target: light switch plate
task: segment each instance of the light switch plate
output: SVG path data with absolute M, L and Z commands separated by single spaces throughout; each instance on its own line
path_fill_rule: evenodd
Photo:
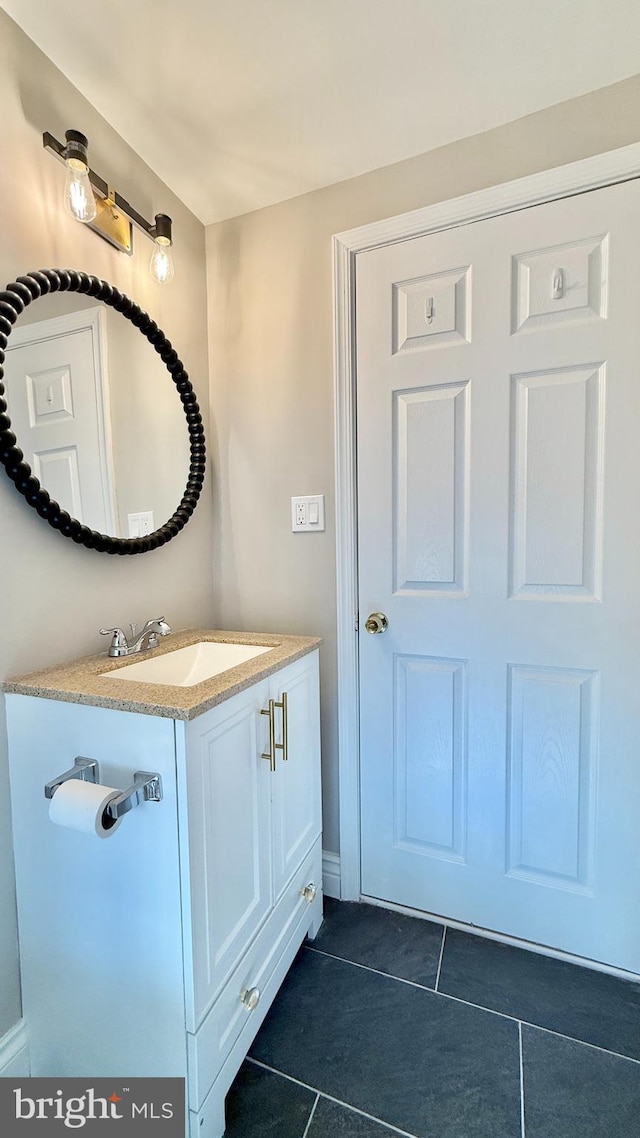
M 155 528 L 153 511 L 143 511 L 141 512 L 129 513 L 127 517 L 129 534 L 129 538 L 138 538 L 153 533 Z
M 324 495 L 310 495 L 291 497 L 292 532 L 320 532 L 325 530 L 325 512 Z

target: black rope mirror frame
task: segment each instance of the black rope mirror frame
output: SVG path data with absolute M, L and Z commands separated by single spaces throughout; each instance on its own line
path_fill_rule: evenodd
M 55 269 L 30 272 L 11 283 L 0 294 L 0 461 L 17 490 L 48 524 L 77 543 L 100 552 L 123 555 L 147 552 L 168 542 L 185 526 L 195 508 L 202 489 L 205 473 L 205 441 L 201 415 L 194 391 L 177 353 L 154 321 L 132 300 L 107 282 L 80 271 Z M 98 299 L 122 314 L 147 338 L 165 364 L 176 387 L 185 412 L 190 440 L 190 465 L 185 493 L 173 516 L 161 527 L 145 537 L 129 539 L 115 538 L 90 529 L 69 515 L 44 489 L 25 461 L 12 429 L 5 396 L 4 371 L 5 351 L 13 325 L 27 306 L 45 294 L 65 291 L 76 292 Z

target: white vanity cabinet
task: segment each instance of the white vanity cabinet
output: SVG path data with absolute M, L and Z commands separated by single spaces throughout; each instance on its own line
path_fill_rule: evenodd
M 31 1040 L 32 1075 L 176 1075 L 186 1077 L 190 1138 L 222 1138 L 225 1095 L 306 933 L 314 936 L 322 920 L 318 653 L 317 648 L 189 721 L 8 693 L 7 706 L 25 1019 Z M 98 759 L 102 784 L 125 788 L 136 770 L 158 771 L 164 785 L 162 802 L 145 802 L 125 816 L 115 834 L 103 840 L 52 824 L 43 784 L 73 765 L 76 755 Z
M 182 892 L 190 901 L 184 923 L 186 971 L 186 1011 L 190 1103 L 197 1104 L 198 1134 L 209 1134 L 209 1112 L 215 1113 L 306 932 L 314 936 L 321 920 L 321 814 L 319 764 L 318 664 L 316 651 L 188 724 L 180 724 L 178 748 L 188 760 L 178 764 L 186 783 L 179 796 L 185 808 L 179 824 L 183 863 L 190 868 Z M 207 1102 L 212 1070 L 219 1070 L 221 1082 Z

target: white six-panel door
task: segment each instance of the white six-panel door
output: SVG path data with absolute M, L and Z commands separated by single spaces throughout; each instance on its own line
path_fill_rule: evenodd
M 636 502 L 640 477 L 640 183 L 631 182 L 360 254 L 357 259 L 358 490 L 359 511 L 362 893 L 640 972 L 640 513 Z M 382 636 L 363 630 L 368 613 L 384 610 L 390 625 Z

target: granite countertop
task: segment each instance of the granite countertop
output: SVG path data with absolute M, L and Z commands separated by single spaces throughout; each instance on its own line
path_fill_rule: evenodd
M 113 658 L 103 653 L 6 680 L 1 687 L 6 692 L 184 720 L 191 720 L 317 648 L 322 642 L 321 638 L 287 635 L 192 629 L 174 633 L 160 640 L 158 647 L 129 657 Z M 116 679 L 111 675 L 107 678 L 100 673 L 113 672 L 124 666 L 153 658 L 200 641 L 249 644 L 273 649 L 198 684 L 188 687 Z

